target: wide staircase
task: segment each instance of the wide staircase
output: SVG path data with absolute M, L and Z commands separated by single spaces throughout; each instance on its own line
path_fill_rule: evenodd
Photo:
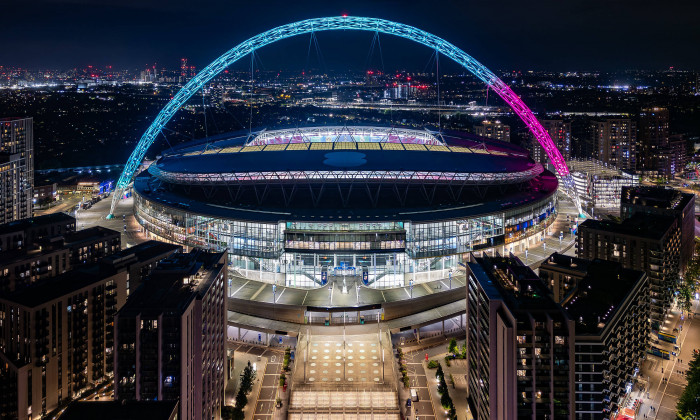
M 400 418 L 396 376 L 392 356 L 391 343 L 387 332 L 379 332 L 372 334 L 318 336 L 303 334 L 299 337 L 288 412 L 288 418 L 293 420 L 320 419 L 395 420 Z

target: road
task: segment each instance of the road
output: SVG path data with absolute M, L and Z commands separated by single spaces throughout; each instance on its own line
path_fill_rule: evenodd
M 277 395 L 279 374 L 281 370 L 284 351 L 280 349 L 266 348 L 244 344 L 230 343 L 228 348 L 234 350 L 234 370 L 233 377 L 229 382 L 225 392 L 226 405 L 233 405 L 241 372 L 248 362 L 254 365 L 258 369 L 254 386 L 252 391 L 248 396 L 248 404 L 246 408 L 246 419 L 263 420 L 272 420 L 275 409 L 274 405 Z
M 412 412 L 408 419 L 432 420 L 436 419 L 434 407 L 430 395 L 430 391 L 428 386 L 436 386 L 435 377 L 428 378 L 423 367 L 423 362 L 425 355 L 423 350 L 406 353 L 406 366 L 408 375 L 411 380 L 411 388 L 417 391 L 419 401 L 412 403 Z M 406 401 L 402 401 L 401 404 L 405 405 Z
M 677 345 L 681 348 L 677 356 L 671 356 L 671 360 L 664 360 L 651 354 L 643 364 L 641 372 L 642 377 L 647 377 L 650 382 L 649 397 L 641 412 L 652 419 L 667 420 L 672 420 L 676 418 L 676 404 L 687 383 L 684 373 L 688 368 L 688 362 L 692 359 L 693 349 L 700 349 L 700 315 L 698 311 L 700 302 L 695 299 L 691 317 L 682 317 L 681 312 L 677 309 L 672 310 L 662 328 L 662 332 L 673 333 L 674 328 L 679 328 L 678 341 Z M 666 343 L 660 341 L 659 344 L 652 344 L 670 352 L 674 350 L 674 344 Z M 650 406 L 655 407 L 657 411 L 651 411 Z

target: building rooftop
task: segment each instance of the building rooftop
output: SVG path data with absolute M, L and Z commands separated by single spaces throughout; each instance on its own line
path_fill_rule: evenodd
M 112 236 L 120 237 L 120 232 L 100 226 L 96 226 L 68 233 L 63 236 L 65 245 L 76 245 L 85 242 L 93 242 L 101 238 L 106 238 Z
M 30 308 L 38 306 L 71 293 L 75 291 L 114 275 L 117 271 L 104 269 L 96 264 L 83 266 L 59 275 L 55 277 L 47 279 L 25 288 L 11 293 L 2 298 Z
M 586 273 L 591 262 L 590 260 L 584 259 L 562 254 L 555 252 L 549 256 L 546 260 L 541 263 L 540 268 L 550 268 L 554 269 L 559 268 L 564 269 L 569 271 L 573 271 L 585 274 Z
M 105 257 L 101 261 L 101 263 L 113 266 L 117 266 L 135 261 L 146 261 L 163 254 L 170 252 L 177 252 L 182 250 L 182 246 L 153 240 L 149 240 L 129 248 L 124 249 L 118 252 Z
M 75 218 L 65 213 L 53 213 L 51 214 L 43 215 L 11 222 L 0 225 L 0 235 L 15 232 L 23 231 L 30 228 L 39 226 L 48 225 L 61 222 L 71 223 L 75 223 Z
M 517 257 L 504 257 L 498 254 L 494 257 L 487 256 L 481 257 L 471 256 L 472 262 L 468 263 L 470 268 L 481 284 L 488 296 L 495 299 L 502 298 L 511 310 L 541 311 L 558 310 L 558 306 L 553 299 L 549 290 L 539 277 Z
M 168 420 L 177 415 L 179 401 L 175 400 L 173 401 L 83 401 L 71 403 L 62 415 L 59 420 L 76 420 L 91 419 L 112 420 Z
M 645 278 L 645 272 L 622 268 L 620 263 L 601 260 L 589 261 L 587 275 L 579 282 L 577 287 L 565 298 L 562 307 L 576 323 L 576 334 L 599 334 L 616 315 L 628 295 L 639 281 Z
M 43 238 L 36 244 L 29 244 L 25 247 L 18 249 L 12 249 L 0 252 L 0 265 L 24 260 L 31 257 L 36 257 L 54 252 L 87 242 L 92 243 L 104 238 L 112 236 L 120 237 L 120 233 L 116 231 L 102 227 L 97 226 L 74 232 L 69 232 L 64 235 Z
M 693 199 L 693 195 L 681 192 L 677 190 L 670 188 L 647 186 L 637 186 L 633 187 L 622 187 L 621 200 L 623 204 L 632 205 L 636 205 L 666 209 L 683 210 Z
M 646 238 L 651 239 L 661 239 L 673 226 L 677 219 L 670 216 L 653 215 L 643 214 L 635 214 L 630 218 L 626 219 L 620 223 L 608 220 L 598 220 L 588 219 L 579 226 L 579 229 L 585 228 L 604 231 L 612 233 Z
M 36 247 L 32 246 L 27 248 L 12 249 L 0 252 L 0 266 L 6 265 L 48 254 L 57 251 L 63 247 L 56 247 L 52 246 L 46 247 Z
M 165 312 L 181 312 L 185 310 L 193 299 L 207 290 L 218 271 L 218 265 L 225 253 L 211 253 L 198 250 L 194 250 L 186 254 L 177 253 L 160 262 L 145 281 L 131 295 L 119 313 L 126 316 L 138 314 L 155 315 Z

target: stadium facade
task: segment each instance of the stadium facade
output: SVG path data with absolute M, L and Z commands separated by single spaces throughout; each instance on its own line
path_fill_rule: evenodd
M 354 276 L 366 286 L 381 288 L 404 286 L 450 277 L 471 251 L 506 252 L 528 248 L 528 241 L 539 240 L 557 215 L 557 177 L 530 158 L 527 151 L 514 145 L 461 133 L 379 127 L 326 126 L 225 134 L 188 143 L 164 153 L 134 181 L 134 209 L 137 220 L 152 238 L 185 245 L 229 252 L 229 269 L 232 275 L 286 286 L 307 288 L 320 287 L 338 276 Z

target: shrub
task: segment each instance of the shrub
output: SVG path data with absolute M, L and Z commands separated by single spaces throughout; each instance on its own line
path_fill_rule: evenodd
M 430 369 L 435 369 L 439 366 L 439 362 L 436 360 L 430 360 L 427 366 Z
M 446 366 L 450 367 L 451 366 L 451 362 L 449 361 L 453 358 L 452 357 L 451 355 L 447 355 L 446 357 L 445 355 L 444 361 L 445 359 Z
M 410 387 L 410 379 L 407 375 L 403 377 L 403 381 L 405 389 Z

